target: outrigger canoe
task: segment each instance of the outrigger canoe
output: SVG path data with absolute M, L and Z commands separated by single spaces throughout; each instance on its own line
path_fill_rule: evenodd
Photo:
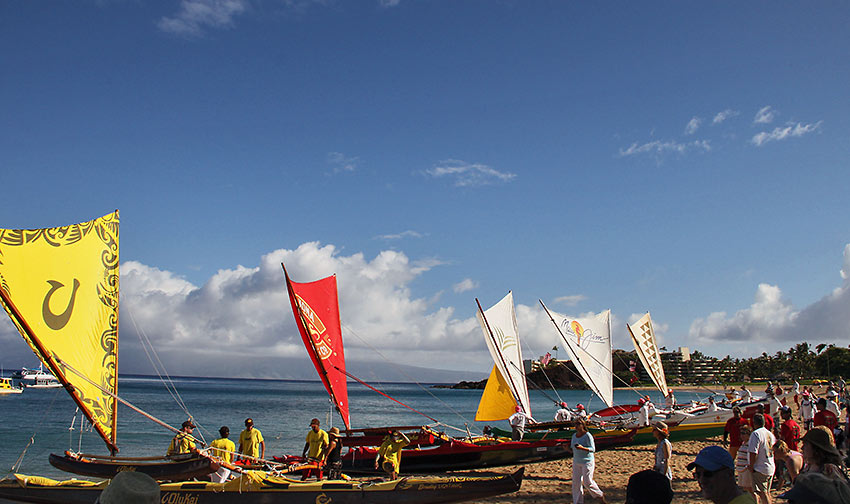
M 603 449 L 618 446 L 652 444 L 657 442 L 652 433 L 652 427 L 644 427 L 639 429 L 625 430 L 618 429 L 606 430 L 590 427 L 589 431 L 594 437 L 597 449 Z M 723 434 L 725 422 L 707 422 L 705 423 L 686 423 L 669 427 L 669 439 L 672 442 L 708 438 Z M 574 429 L 553 430 L 545 427 L 544 430 L 526 432 L 524 439 L 534 440 L 539 439 L 562 439 L 569 440 L 574 433 Z M 492 431 L 498 435 L 510 435 L 510 431 L 492 427 Z M 622 437 L 631 432 L 631 437 L 626 439 Z
M 344 504 L 407 504 L 444 503 L 470 501 L 517 491 L 520 487 L 525 468 L 521 468 L 512 474 L 495 476 L 469 477 L 452 476 L 440 477 L 407 477 L 391 481 L 335 481 L 303 482 L 281 477 L 274 477 L 259 471 L 250 471 L 226 483 L 196 482 L 169 483 L 160 485 L 162 503 L 211 504 L 305 504 L 325 503 Z M 109 482 L 93 482 L 74 480 L 60 482 L 46 478 L 16 474 L 11 478 L 0 480 L 0 498 L 17 502 L 47 504 L 92 504 Z
M 50 464 L 61 470 L 79 475 L 110 479 L 122 471 L 131 470 L 146 474 L 157 480 L 170 480 L 174 481 L 187 480 L 207 475 L 218 470 L 219 462 L 215 459 L 199 454 L 188 453 L 164 457 L 132 458 L 82 454 L 77 454 L 66 451 L 64 455 L 50 454 L 49 459 Z

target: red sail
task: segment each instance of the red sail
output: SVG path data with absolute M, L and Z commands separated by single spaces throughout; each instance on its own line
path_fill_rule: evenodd
M 345 361 L 340 319 L 336 279 L 335 275 L 309 283 L 299 283 L 291 281 L 284 266 L 284 272 L 293 313 L 303 341 L 323 383 L 340 414 L 347 430 L 350 428 L 347 386 L 345 371 Z

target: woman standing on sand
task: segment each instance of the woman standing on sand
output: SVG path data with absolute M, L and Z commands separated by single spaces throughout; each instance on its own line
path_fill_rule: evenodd
M 655 458 L 653 470 L 662 474 L 672 481 L 672 470 L 671 465 L 672 449 L 672 445 L 668 438 L 670 433 L 665 422 L 656 422 L 653 427 L 653 436 L 657 439 L 658 443 L 655 449 Z
M 586 488 L 593 497 L 599 499 L 603 504 L 607 504 L 603 493 L 593 478 L 595 463 L 594 459 L 595 443 L 592 435 L 588 432 L 585 420 L 580 418 L 576 422 L 576 431 L 571 440 L 570 450 L 573 454 L 572 465 L 572 492 L 573 504 L 582 504 L 584 500 L 584 489 Z

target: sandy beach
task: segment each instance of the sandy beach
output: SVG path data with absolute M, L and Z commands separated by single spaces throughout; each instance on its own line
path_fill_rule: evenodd
M 571 483 L 572 463 L 571 459 L 525 465 L 525 477 L 520 490 L 516 493 L 477 501 L 484 503 L 542 504 L 554 501 L 571 502 L 572 482 Z M 596 453 L 596 463 L 595 478 L 609 503 L 625 503 L 626 486 L 630 475 L 653 467 L 655 445 L 620 447 Z M 701 495 L 699 487 L 691 472 L 686 469 L 687 464 L 693 461 L 702 448 L 713 445 L 722 445 L 722 435 L 711 438 L 673 443 L 673 477 L 674 503 L 711 503 Z M 795 421 L 797 417 L 797 409 L 792 398 L 787 404 L 793 408 Z M 520 466 L 514 466 L 497 472 L 503 473 L 515 471 Z M 784 489 L 772 491 L 773 498 L 782 493 Z M 598 502 L 586 497 L 588 503 Z M 781 503 L 785 500 L 776 500 Z

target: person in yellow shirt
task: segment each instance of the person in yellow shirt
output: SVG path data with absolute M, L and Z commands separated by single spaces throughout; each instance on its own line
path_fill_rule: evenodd
M 375 469 L 382 468 L 393 480 L 397 479 L 400 467 L 401 449 L 410 444 L 409 438 L 403 433 L 399 431 L 393 431 L 386 436 L 378 450 L 375 462 Z M 379 461 L 383 458 L 383 462 Z
M 264 459 L 265 446 L 264 439 L 261 432 L 255 428 L 252 418 L 245 419 L 245 430 L 242 431 L 239 438 L 239 451 L 243 459 Z
M 230 429 L 226 426 L 222 426 L 219 431 L 221 437 L 213 441 L 210 445 L 210 454 L 220 459 L 228 466 L 232 464 L 233 460 L 233 455 L 236 451 L 236 447 L 234 442 L 228 439 Z M 223 464 L 218 470 L 210 475 L 212 482 L 222 483 L 228 480 L 231 470 Z
M 329 444 L 329 438 L 327 433 L 320 428 L 320 421 L 316 418 L 312 418 L 310 425 L 311 429 L 306 436 L 306 441 L 302 453 L 302 457 L 306 457 L 309 462 L 319 462 L 319 458 L 323 451 Z M 323 477 L 321 466 L 317 469 L 311 469 L 305 470 L 302 476 L 302 481 L 310 475 L 316 472 L 318 481 Z
M 190 421 L 188 420 L 183 422 L 180 431 L 171 441 L 167 451 L 167 456 L 178 455 L 178 454 L 195 452 L 197 451 L 196 446 L 191 435 L 196 426 Z

